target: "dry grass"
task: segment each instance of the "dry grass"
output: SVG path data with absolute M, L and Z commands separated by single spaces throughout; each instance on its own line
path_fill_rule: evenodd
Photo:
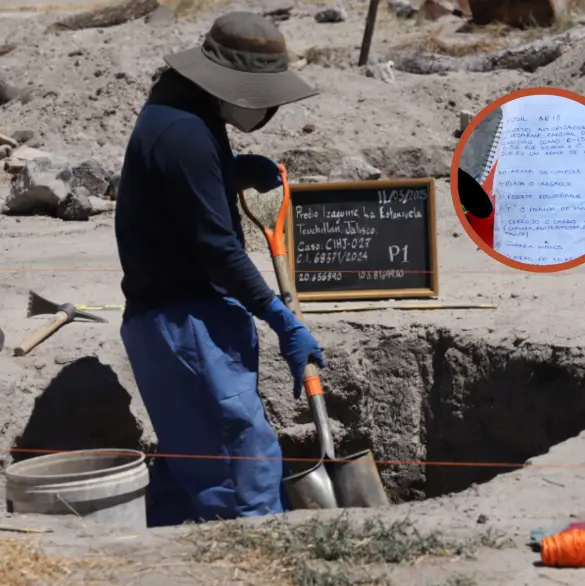
M 45 554 L 37 542 L 27 539 L 0 539 L 0 583 L 4 586 L 35 586 L 39 584 L 55 586 L 71 584 L 72 576 L 90 573 L 102 576 L 105 571 L 119 569 L 126 565 L 125 559 L 95 557 L 80 559 L 50 556 Z
M 285 521 L 277 520 L 255 527 L 236 522 L 198 527 L 185 539 L 192 544 L 192 561 L 220 567 L 256 578 L 263 584 L 301 586 L 390 585 L 385 568 L 387 564 L 412 564 L 426 557 L 450 557 L 473 554 L 479 547 L 494 548 L 506 547 L 511 544 L 500 536 L 488 532 L 475 539 L 459 542 L 446 539 L 437 533 L 421 534 L 407 521 L 388 524 L 378 520 L 358 524 L 350 523 L 343 514 L 333 521 L 312 520 L 300 525 L 292 526 Z M 473 583 L 459 581 L 448 586 L 472 586 Z

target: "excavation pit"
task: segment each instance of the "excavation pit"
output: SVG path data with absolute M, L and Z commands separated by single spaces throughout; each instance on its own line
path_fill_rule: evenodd
M 381 325 L 370 325 L 350 320 L 340 320 L 330 323 L 311 323 L 311 328 L 324 347 L 328 368 L 321 374 L 338 457 L 370 448 L 380 463 L 379 470 L 391 502 L 418 500 L 464 490 L 474 483 L 484 483 L 501 473 L 509 471 L 582 431 L 585 416 L 584 359 L 580 348 L 535 344 L 519 339 L 494 344 L 469 332 L 460 333 L 444 328 L 414 325 L 399 328 Z M 12 457 L 21 461 L 39 453 L 35 450 L 68 450 L 118 447 L 151 451 L 146 431 L 151 426 L 141 406 L 120 345 L 115 367 L 89 356 L 62 367 L 35 400 L 24 428 L 12 427 L 13 447 L 19 449 Z M 306 401 L 295 402 L 292 397 L 292 382 L 280 356 L 276 337 L 260 323 L 261 349 L 260 387 L 270 419 L 279 431 L 285 458 L 317 458 L 316 441 Z M 292 463 L 293 473 L 307 465 Z
M 521 467 L 530 458 L 547 452 L 552 446 L 579 434 L 583 428 L 585 407 L 583 355 L 580 349 L 529 343 L 520 339 L 496 346 L 471 334 L 459 334 L 446 329 L 427 327 L 396 328 L 345 322 L 352 330 L 325 349 L 329 366 L 323 378 L 330 416 L 334 421 L 338 457 L 369 448 L 380 463 L 381 477 L 392 501 L 397 502 L 434 497 L 463 490 L 475 483 L 485 483 L 497 475 Z M 303 408 L 294 416 L 291 427 L 284 430 L 281 440 L 286 457 L 317 458 L 308 409 Z M 332 338 L 331 328 L 316 330 L 317 336 Z

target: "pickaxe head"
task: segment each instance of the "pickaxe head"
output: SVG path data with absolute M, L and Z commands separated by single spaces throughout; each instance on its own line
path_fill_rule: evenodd
M 84 311 L 79 310 L 71 303 L 58 304 L 45 299 L 32 291 L 29 291 L 27 317 L 32 317 L 37 315 L 50 314 L 54 314 L 60 311 L 67 313 L 70 322 L 79 317 L 80 318 L 102 323 L 107 323 L 106 319 L 93 315 Z

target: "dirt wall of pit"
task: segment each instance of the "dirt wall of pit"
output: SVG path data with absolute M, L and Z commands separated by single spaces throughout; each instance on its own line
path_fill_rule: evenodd
M 520 463 L 581 432 L 585 413 L 585 357 L 580 349 L 530 344 L 522 340 L 500 347 L 471 335 L 457 334 L 443 328 L 412 326 L 408 328 L 368 325 L 347 319 L 328 326 L 311 324 L 316 336 L 322 340 L 329 367 L 322 373 L 327 402 L 340 457 L 370 447 L 377 459 L 411 462 L 381 466 L 383 481 L 393 502 L 423 498 L 463 490 L 473 483 L 486 481 L 504 470 L 492 467 L 444 467 L 413 465 L 413 461 Z M 0 361 L 0 394 L 4 406 L 0 414 L 0 444 L 24 451 L 4 455 L 3 464 L 33 456 L 37 450 L 63 450 L 105 447 L 155 449 L 156 439 L 133 382 L 132 374 L 112 325 L 108 325 L 108 334 L 97 343 L 90 330 L 100 326 L 72 327 L 66 347 L 57 338 L 27 357 L 12 360 L 4 352 Z M 260 386 L 270 418 L 279 431 L 286 457 L 317 457 L 315 438 L 306 401 L 293 401 L 291 379 L 279 356 L 276 337 L 260 323 L 262 349 Z

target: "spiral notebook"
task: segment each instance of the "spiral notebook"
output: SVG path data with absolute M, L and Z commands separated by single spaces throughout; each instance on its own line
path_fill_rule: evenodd
M 497 153 L 500 143 L 503 124 L 503 114 L 502 109 L 499 109 L 495 115 L 498 121 L 494 133 L 492 134 L 487 153 L 482 163 L 482 168 L 478 180 L 479 184 L 484 184 L 490 172 L 494 166 L 497 160 Z
M 508 102 L 502 106 L 502 114 L 478 180 L 483 186 L 490 172 L 494 171 L 491 194 L 494 200 L 494 249 L 507 257 L 524 263 L 542 265 L 556 264 L 572 260 L 585 254 L 585 106 L 570 99 L 554 95 L 531 95 Z

